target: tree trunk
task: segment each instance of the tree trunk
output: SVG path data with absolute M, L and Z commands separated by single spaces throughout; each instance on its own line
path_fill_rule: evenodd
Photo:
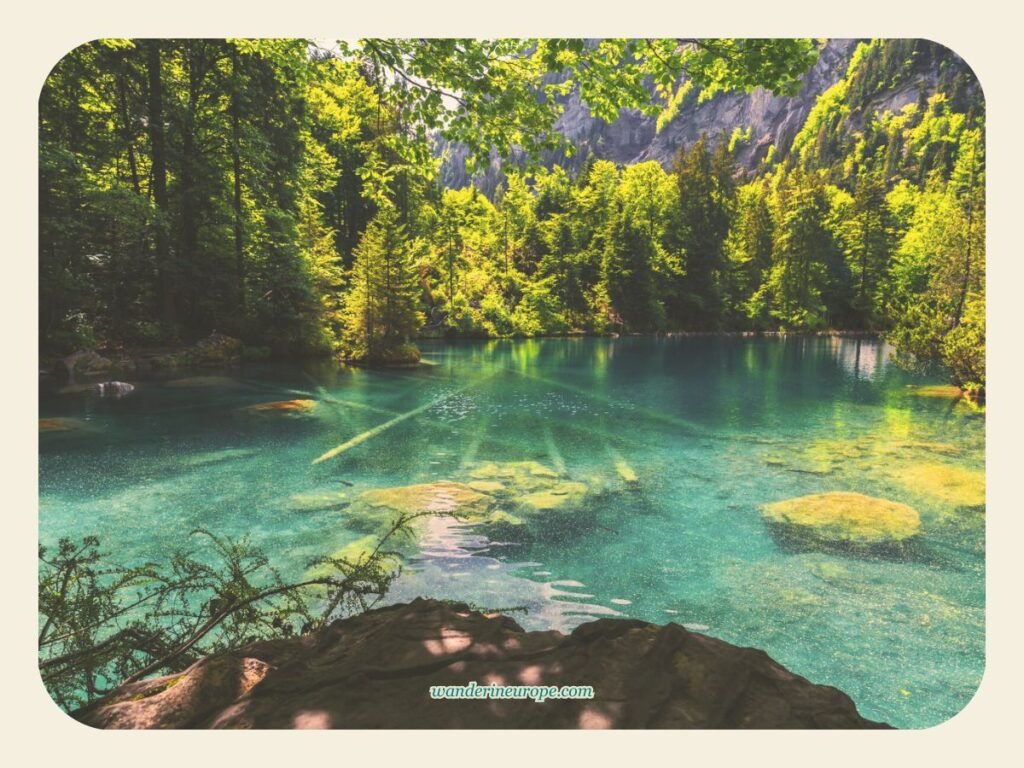
M 148 110 L 148 123 L 151 151 L 152 196 L 159 215 L 155 236 L 155 249 L 157 284 L 160 308 L 160 321 L 165 334 L 172 332 L 175 320 L 174 303 L 173 266 L 171 262 L 169 239 L 169 211 L 167 189 L 166 148 L 163 107 L 163 92 L 161 70 L 160 41 L 150 40 L 146 42 L 147 54 L 147 71 L 149 87 Z
M 232 131 L 232 139 L 231 148 L 233 175 L 234 246 L 236 263 L 237 296 L 236 305 L 241 317 L 245 311 L 245 272 L 242 215 L 242 191 L 240 147 L 241 139 L 241 113 L 237 51 L 232 47 L 231 53 L 232 75 L 232 87 L 230 107 Z
M 188 273 L 186 279 L 193 285 L 198 285 L 198 237 L 196 145 L 196 116 L 199 93 L 199 67 L 196 60 L 197 52 L 189 49 L 185 56 L 188 81 L 188 101 L 182 128 L 182 146 L 179 191 L 181 219 L 180 253 L 187 262 Z M 196 290 L 191 290 L 189 294 L 188 306 L 181 306 L 194 327 L 198 319 L 195 303 Z

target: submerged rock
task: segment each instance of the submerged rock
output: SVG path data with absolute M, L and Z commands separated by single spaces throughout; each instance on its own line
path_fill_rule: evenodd
M 850 492 L 831 492 L 800 497 L 762 506 L 762 514 L 769 523 L 779 528 L 786 536 L 816 544 L 867 547 L 900 543 L 917 535 L 920 529 L 919 513 L 907 505 Z
M 564 481 L 551 485 L 545 489 L 528 494 L 520 499 L 519 503 L 527 512 L 538 513 L 578 506 L 589 492 L 588 486 L 579 482 Z
M 495 494 L 506 490 L 505 485 L 502 483 L 497 481 L 476 480 L 468 482 L 467 486 L 482 493 L 491 494 Z
M 334 560 L 342 560 L 352 566 L 362 565 L 368 562 L 380 543 L 380 537 L 371 534 L 351 542 L 332 553 L 329 557 Z M 381 548 L 382 552 L 379 562 L 381 569 L 385 571 L 396 571 L 401 565 L 401 553 L 395 550 L 402 548 L 403 541 L 390 540 Z M 307 571 L 306 578 L 344 577 L 345 573 L 328 561 L 314 566 Z
M 347 509 L 346 521 L 362 530 L 379 530 L 389 528 L 399 517 L 423 513 L 449 514 L 467 522 L 482 522 L 497 503 L 495 498 L 463 484 L 449 481 L 438 481 L 430 483 L 370 490 L 359 495 Z
M 522 461 L 520 462 L 490 462 L 479 464 L 470 470 L 470 476 L 475 479 L 492 480 L 496 479 L 507 480 L 512 484 L 519 486 L 529 485 L 531 483 L 544 483 L 538 478 L 558 478 L 558 472 L 536 461 Z
M 524 515 L 531 516 L 543 513 L 577 508 L 586 498 L 597 491 L 596 483 L 587 483 L 568 479 L 556 471 L 536 461 L 499 463 L 489 462 L 478 465 L 470 469 L 470 487 L 494 496 L 504 504 Z
M 924 463 L 909 463 L 900 467 L 892 472 L 893 479 L 912 493 L 931 501 L 959 508 L 977 508 L 985 505 L 985 477 L 983 472 L 948 464 L 922 462 Z
M 569 636 L 556 631 L 525 631 L 509 617 L 475 612 L 465 605 L 420 599 L 337 621 L 314 635 L 251 644 L 236 651 L 206 657 L 180 673 L 121 686 L 105 698 L 73 714 L 78 721 L 99 728 L 729 728 L 886 728 L 862 717 L 849 697 L 833 687 L 816 685 L 784 668 L 759 649 L 741 648 L 672 624 L 662 626 L 634 620 L 602 619 L 578 626 Z M 530 698 L 435 700 L 429 693 L 432 687 L 466 686 L 475 681 L 477 687 L 591 685 L 594 698 L 535 701 Z

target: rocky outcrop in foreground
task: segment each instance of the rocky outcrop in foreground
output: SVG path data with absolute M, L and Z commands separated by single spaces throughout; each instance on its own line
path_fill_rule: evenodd
M 202 659 L 182 673 L 123 686 L 107 698 L 75 714 L 79 721 L 98 728 L 877 728 L 886 726 L 861 718 L 849 697 L 834 688 L 812 684 L 775 663 L 762 651 L 737 647 L 674 625 L 660 626 L 632 620 L 604 619 L 584 624 L 567 636 L 556 631 L 526 632 L 507 616 L 479 614 L 462 605 L 419 599 L 333 623 L 321 632 L 294 639 L 270 641 Z M 538 686 L 589 685 L 595 690 L 593 700 L 433 700 L 430 687 L 464 685 L 474 681 L 479 685 Z

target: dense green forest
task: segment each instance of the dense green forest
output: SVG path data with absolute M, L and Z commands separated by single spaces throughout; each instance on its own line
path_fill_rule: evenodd
M 611 123 L 623 108 L 637 108 L 664 124 L 689 100 L 761 86 L 792 95 L 818 52 L 814 41 L 410 41 L 372 40 L 324 49 L 303 40 L 100 40 L 72 51 L 54 68 L 40 99 L 40 339 L 46 355 L 86 348 L 141 348 L 190 342 L 216 331 L 241 338 L 249 355 L 337 354 L 353 360 L 410 359 L 418 333 L 502 337 L 586 332 L 867 330 L 883 332 L 909 364 L 946 363 L 954 383 L 979 394 L 984 390 L 985 286 L 984 116 L 981 93 L 969 71 L 942 60 L 954 55 L 926 41 L 870 41 L 858 46 L 845 77 L 820 97 L 787 152 L 771 147 L 756 171 L 741 170 L 732 156 L 750 132 L 710 135 L 680 150 L 668 170 L 653 161 L 621 167 L 590 155 L 576 174 L 540 163 L 543 150 L 573 151 L 553 127 L 565 95 L 575 88 L 594 114 Z M 526 162 L 509 164 L 493 200 L 473 188 L 441 188 L 435 136 L 466 145 L 476 165 L 517 150 Z M 896 113 L 870 108 L 873 97 L 939 60 L 939 88 Z

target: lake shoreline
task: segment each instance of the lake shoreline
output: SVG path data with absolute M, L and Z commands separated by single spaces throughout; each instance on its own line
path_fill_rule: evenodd
M 39 354 L 39 373 L 41 377 L 68 375 L 60 369 L 67 359 L 91 354 L 110 361 L 110 365 L 101 365 L 96 371 L 83 371 L 86 376 L 102 375 L 108 371 L 130 374 L 154 370 L 170 371 L 193 368 L 230 368 L 246 362 L 298 360 L 337 359 L 341 364 L 363 367 L 389 367 L 344 360 L 329 353 L 301 355 L 289 354 L 251 354 L 252 350 L 260 348 L 242 344 L 226 353 L 210 359 L 195 361 L 188 360 L 190 352 L 212 338 L 230 339 L 214 332 L 208 339 L 200 340 L 193 345 L 160 345 L 136 347 L 120 345 L 101 345 L 80 349 L 68 354 L 42 350 Z M 883 338 L 881 331 L 829 329 L 817 331 L 689 331 L 683 330 L 659 332 L 571 332 L 551 334 L 538 334 L 528 337 L 514 336 L 496 337 L 457 333 L 415 336 L 414 342 L 497 341 L 521 341 L 529 339 L 596 338 L 815 338 L 827 337 L 875 340 Z M 393 367 L 415 367 L 407 361 Z

